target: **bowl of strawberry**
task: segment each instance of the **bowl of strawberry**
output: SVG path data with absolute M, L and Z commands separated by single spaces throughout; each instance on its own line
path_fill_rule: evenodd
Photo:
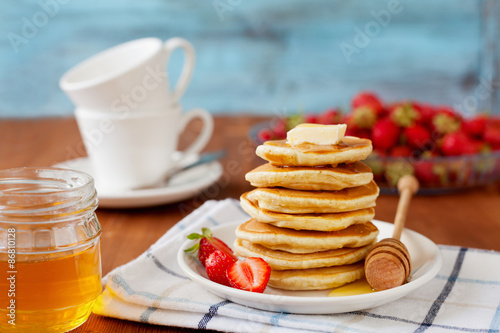
M 400 177 L 409 174 L 415 175 L 421 183 L 420 194 L 436 194 L 488 184 L 500 180 L 500 117 L 486 114 L 477 114 L 471 117 L 464 117 L 451 107 L 442 105 L 433 105 L 411 100 L 386 103 L 372 92 L 361 92 L 352 98 L 350 111 L 344 114 L 338 109 L 330 109 L 318 114 L 298 114 L 284 118 L 274 119 L 270 122 L 261 123 L 251 129 L 249 136 L 257 144 L 270 140 L 286 139 L 286 131 L 301 123 L 337 124 L 342 123 L 348 124 L 346 135 L 372 139 L 374 151 L 365 162 L 371 167 L 375 178 L 383 193 L 397 193 L 396 184 Z

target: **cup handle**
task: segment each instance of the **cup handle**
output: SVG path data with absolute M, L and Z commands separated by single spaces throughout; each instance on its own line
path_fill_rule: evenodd
M 192 154 L 199 153 L 206 145 L 210 139 L 212 135 L 214 126 L 213 118 L 209 112 L 205 110 L 200 108 L 196 108 L 189 111 L 182 115 L 179 128 L 179 134 L 182 132 L 190 121 L 198 117 L 203 123 L 203 128 L 201 132 L 192 144 L 188 148 L 183 151 L 180 159 L 176 161 L 176 165 L 182 165 L 185 159 L 189 157 Z
M 193 47 L 191 43 L 184 39 L 180 38 L 171 38 L 164 43 L 164 49 L 166 52 L 167 59 L 166 63 L 168 64 L 170 56 L 174 50 L 178 48 L 182 48 L 185 52 L 185 60 L 183 68 L 174 90 L 172 94 L 173 98 L 178 101 L 184 93 L 190 81 L 195 64 L 195 52 Z

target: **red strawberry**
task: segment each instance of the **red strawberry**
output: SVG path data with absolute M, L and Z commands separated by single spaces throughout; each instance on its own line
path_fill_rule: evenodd
M 283 119 L 278 119 L 280 120 L 275 121 L 274 125 L 272 126 L 273 138 L 278 139 L 282 139 L 286 138 L 286 132 L 287 134 L 286 125 L 286 121 Z
M 486 128 L 483 136 L 484 140 L 490 144 L 492 146 L 493 150 L 498 150 L 500 147 L 500 119 L 494 119 L 489 122 L 486 126 Z
M 364 91 L 366 92 L 361 92 L 354 96 L 352 100 L 352 108 L 355 109 L 363 106 L 367 107 L 371 109 L 378 115 L 384 110 L 383 106 L 381 102 L 377 96 L 373 93 Z
M 485 115 L 480 115 L 473 118 L 464 120 L 462 124 L 462 125 L 464 132 L 471 136 L 478 137 L 482 137 L 483 134 L 486 128 L 488 117 Z
M 377 114 L 375 110 L 368 106 L 360 106 L 352 111 L 352 116 L 349 121 L 354 124 L 358 128 L 363 128 L 367 129 L 372 128 L 375 123 L 377 119 Z
M 236 261 L 237 259 L 230 247 L 221 240 L 217 238 L 212 236 L 211 230 L 207 228 L 202 228 L 202 234 L 193 233 L 187 236 L 187 238 L 193 240 L 200 239 L 200 241 L 190 248 L 183 251 L 190 253 L 195 253 L 198 249 L 198 257 L 201 263 L 204 265 L 206 260 L 214 251 L 219 250 L 225 253 Z
M 260 130 L 257 135 L 260 142 L 264 142 L 275 139 L 274 138 L 274 133 L 271 129 L 267 128 L 263 128 L 265 129 Z
M 321 117 L 315 114 L 307 114 L 305 117 L 305 123 L 318 123 L 320 118 Z
M 413 107 L 420 115 L 419 120 L 418 118 L 419 123 L 421 123 L 427 126 L 428 126 L 432 123 L 432 119 L 435 114 L 435 111 L 432 105 L 414 102 L 412 102 Z
M 390 156 L 395 157 L 408 157 L 412 155 L 412 150 L 407 146 L 396 146 L 398 147 L 394 147 L 390 152 Z
M 398 127 L 392 120 L 388 118 L 383 119 L 378 121 L 374 126 L 372 130 L 372 136 L 371 138 L 375 149 L 381 150 L 385 150 L 390 148 L 396 145 L 399 137 L 400 131 Z
M 269 280 L 271 272 L 271 268 L 262 258 L 250 257 L 240 261 L 235 261 L 227 271 L 227 277 L 231 286 L 235 288 L 254 292 L 263 293 Z
M 390 112 L 390 116 L 393 121 L 399 126 L 404 127 L 408 127 L 413 125 L 416 121 L 420 119 L 420 113 L 414 108 L 412 103 L 408 102 L 403 103 L 395 104 L 392 108 Z
M 205 266 L 207 274 L 210 280 L 214 282 L 228 286 L 231 286 L 227 276 L 227 271 L 236 261 L 233 257 L 220 250 L 216 250 L 208 256 L 205 262 Z
M 451 133 L 456 131 L 460 129 L 461 123 L 461 117 L 457 114 L 449 107 L 439 107 L 436 112 L 432 119 L 432 124 L 435 131 L 441 134 L 446 134 Z
M 429 185 L 438 183 L 439 179 L 438 175 L 434 173 L 433 169 L 434 167 L 434 163 L 430 161 L 421 160 L 414 163 L 415 171 L 415 175 L 418 179 L 423 185 Z
M 447 156 L 451 156 L 460 155 L 464 153 L 463 148 L 467 144 L 468 140 L 467 136 L 462 132 L 452 132 L 454 133 L 449 133 L 444 136 L 441 145 L 441 151 Z
M 415 124 L 404 129 L 404 133 L 408 144 L 409 145 L 415 148 L 421 148 L 425 145 L 431 143 L 431 134 L 429 130 L 423 126 L 418 124 Z
M 334 109 L 328 109 L 317 117 L 317 121 L 318 123 L 327 125 L 330 124 L 338 124 L 341 120 L 342 116 L 340 112 L 338 110 Z

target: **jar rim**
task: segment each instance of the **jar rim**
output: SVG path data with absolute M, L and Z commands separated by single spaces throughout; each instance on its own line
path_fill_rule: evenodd
M 31 216 L 38 216 L 48 220 L 63 218 L 90 210 L 94 211 L 97 207 L 97 197 L 93 178 L 88 174 L 77 170 L 49 167 L 23 167 L 0 170 L 0 220 L 5 217 L 11 222 L 15 219 Z

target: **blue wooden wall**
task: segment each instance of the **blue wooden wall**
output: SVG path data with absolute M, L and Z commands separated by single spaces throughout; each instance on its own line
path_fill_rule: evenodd
M 374 90 L 387 100 L 410 98 L 455 105 L 469 113 L 484 108 L 498 110 L 500 106 L 500 45 L 499 38 L 500 0 L 316 0 L 146 0 L 91 0 L 81 1 L 61 0 L 17 1 L 2 1 L 0 15 L 0 117 L 26 117 L 68 115 L 72 113 L 72 104 L 58 88 L 59 77 L 76 63 L 108 47 L 136 38 L 154 36 L 166 39 L 175 36 L 184 37 L 193 43 L 197 52 L 197 66 L 190 86 L 182 101 L 186 108 L 201 106 L 215 113 L 241 112 L 270 113 L 290 113 L 298 110 L 319 111 L 332 106 L 347 106 L 352 95 L 362 89 Z M 168 71 L 173 78 L 177 75 L 181 57 L 176 55 Z M 36 32 L 22 35 L 27 21 L 39 25 Z M 383 10 L 393 14 L 380 25 L 374 17 Z M 363 41 L 357 34 L 367 29 L 371 37 Z M 487 96 L 476 91 L 483 85 L 489 87 Z M 49 12 L 44 23 L 42 11 Z

